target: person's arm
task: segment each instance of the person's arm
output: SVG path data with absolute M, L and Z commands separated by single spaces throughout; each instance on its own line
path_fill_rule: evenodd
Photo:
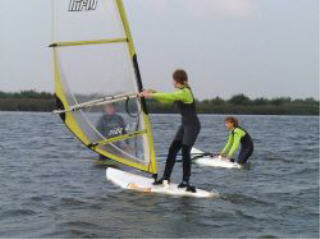
M 167 94 L 162 92 L 156 92 L 158 93 L 153 93 L 151 97 L 153 99 L 163 104 L 170 104 L 174 102 L 175 101 L 169 100 L 171 99 L 166 99 L 166 98 L 161 96 L 164 94 Z
M 228 138 L 228 140 L 225 146 L 221 152 L 221 155 L 225 155 L 228 151 L 231 146 L 232 146 L 234 138 L 233 140 L 233 134 L 231 133 Z
M 236 129 L 234 132 L 234 138 L 232 146 L 229 152 L 228 157 L 231 158 L 232 156 L 239 147 L 241 142 L 241 138 L 245 135 L 245 132 L 239 129 Z
M 151 94 L 151 98 L 155 99 L 163 103 L 172 103 L 176 101 L 181 101 L 187 104 L 189 104 L 193 103 L 193 97 L 191 92 L 189 89 L 185 88 L 185 89 L 174 91 L 176 92 L 168 93 L 159 92 Z

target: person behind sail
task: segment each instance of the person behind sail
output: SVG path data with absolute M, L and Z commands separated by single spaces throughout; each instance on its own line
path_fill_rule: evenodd
M 232 117 L 227 117 L 225 120 L 225 125 L 226 129 L 230 131 L 230 136 L 229 134 L 228 140 L 225 146 L 221 152 L 219 156 L 226 157 L 231 161 L 234 162 L 235 160 L 231 158 L 235 152 L 239 147 L 241 144 L 241 147 L 237 162 L 237 163 L 241 164 L 245 164 L 254 151 L 254 146 L 251 137 L 248 132 L 241 127 L 239 126 L 238 121 L 236 118 Z
M 116 113 L 116 109 L 114 105 L 112 104 L 106 104 L 104 108 L 104 112 L 102 116 L 100 118 L 97 124 L 97 128 L 100 133 L 106 138 L 111 138 L 126 134 L 126 127 L 125 122 L 122 117 L 118 114 Z M 119 143 L 116 142 L 115 145 L 122 148 L 124 146 Z M 108 159 L 103 156 L 100 155 L 100 159 Z
M 189 181 L 191 174 L 191 150 L 196 140 L 201 128 L 200 122 L 197 116 L 195 100 L 191 89 L 188 83 L 188 74 L 183 70 L 176 70 L 173 74 L 173 84 L 177 91 L 170 93 L 165 93 L 153 91 L 151 90 L 142 92 L 140 96 L 147 98 L 151 98 L 163 103 L 172 103 L 176 105 L 179 110 L 182 117 L 182 122 L 170 146 L 167 158 L 163 177 L 155 182 L 155 184 L 166 184 L 170 182 L 170 178 L 176 159 L 178 152 L 182 149 L 183 163 L 183 178 L 178 187 L 181 188 L 186 188 L 187 191 L 195 192 L 196 191 L 195 187 L 190 185 Z

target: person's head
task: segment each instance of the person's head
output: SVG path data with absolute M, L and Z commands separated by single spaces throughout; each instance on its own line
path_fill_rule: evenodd
M 111 115 L 115 114 L 115 110 L 116 112 L 114 105 L 112 104 L 106 104 L 104 110 L 106 114 Z
M 226 117 L 225 120 L 225 126 L 227 130 L 231 130 L 239 126 L 238 121 L 238 119 L 234 117 Z
M 185 70 L 179 69 L 177 70 L 173 73 L 173 84 L 175 88 L 188 87 L 189 87 L 188 80 L 188 76 Z

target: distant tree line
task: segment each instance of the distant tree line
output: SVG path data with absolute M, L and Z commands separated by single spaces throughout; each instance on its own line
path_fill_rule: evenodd
M 13 93 L 0 91 L 0 111 L 25 111 L 46 112 L 51 111 L 55 109 L 55 100 L 54 95 L 46 92 L 39 92 L 32 90 L 26 90 L 28 91 L 15 92 Z
M 288 97 L 282 97 L 270 99 L 262 98 L 251 99 L 243 94 L 239 94 L 234 96 L 227 100 L 218 97 L 211 99 L 207 99 L 200 101 L 197 100 L 197 109 L 199 113 L 216 114 L 246 114 L 269 115 L 319 115 L 319 102 L 313 98 L 299 99 L 292 99 Z M 153 113 L 161 113 L 172 112 L 172 106 L 168 105 L 160 104 L 152 99 L 149 103 L 150 108 Z
M 234 96 L 227 100 L 217 97 L 212 99 L 208 99 L 200 101 L 197 100 L 197 108 L 199 113 L 218 114 L 257 114 L 264 115 L 268 114 L 275 115 L 319 115 L 319 101 L 313 98 L 299 99 L 293 99 L 286 97 L 282 97 L 270 99 L 262 98 L 251 99 L 243 94 L 239 94 Z M 12 93 L 4 92 L 0 91 L 0 110 L 3 111 L 51 111 L 55 109 L 55 98 L 53 94 L 45 92 L 39 92 L 32 90 L 24 91 Z M 148 100 L 148 107 L 151 113 L 173 113 L 178 112 L 171 105 L 161 104 L 153 100 Z
M 53 94 L 45 92 L 39 92 L 32 90 L 27 90 L 23 91 L 17 92 L 10 93 L 12 92 L 6 92 L 0 91 L 0 99 L 12 98 L 21 99 L 27 99 L 25 98 L 34 99 L 51 99 L 53 98 Z

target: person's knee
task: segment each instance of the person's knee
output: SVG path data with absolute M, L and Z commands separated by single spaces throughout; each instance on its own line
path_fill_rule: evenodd
M 247 161 L 251 155 L 252 154 L 243 154 L 239 156 L 237 163 L 242 164 L 246 164 Z
M 254 151 L 254 150 L 253 146 L 250 150 L 249 157 L 251 157 Z
M 176 153 L 180 150 L 181 146 L 181 141 L 178 141 L 176 140 L 172 142 L 169 148 L 169 153 Z
M 191 147 L 187 145 L 182 145 L 182 152 L 183 156 L 185 156 L 190 157 L 191 153 Z
M 171 143 L 170 148 L 172 148 L 181 147 L 182 143 L 180 140 L 175 140 Z

